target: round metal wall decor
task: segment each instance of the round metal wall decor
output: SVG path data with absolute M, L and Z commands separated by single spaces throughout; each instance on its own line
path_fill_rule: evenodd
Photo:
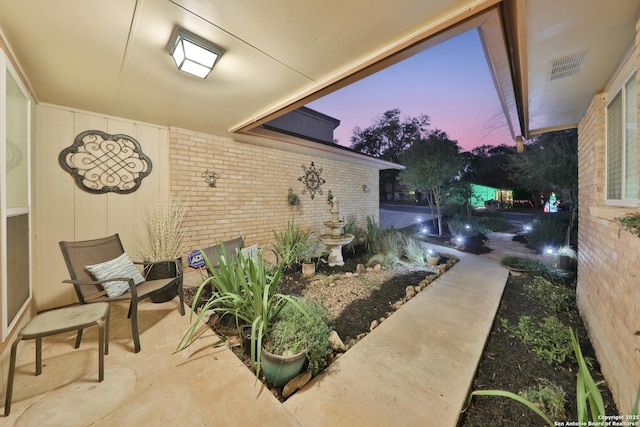
M 123 194 L 132 193 L 138 189 L 143 178 L 150 174 L 152 167 L 151 159 L 143 153 L 140 144 L 133 137 L 122 134 L 113 135 L 97 130 L 88 130 L 77 135 L 72 146 L 63 149 L 58 158 L 61 167 L 72 175 L 78 186 L 85 191 L 96 194 L 111 192 Z
M 311 199 L 315 199 L 315 193 L 317 192 L 322 195 L 323 194 L 321 186 L 327 182 L 320 175 L 323 170 L 322 168 L 317 169 L 312 161 L 309 168 L 302 164 L 302 168 L 305 174 L 297 179 L 305 185 L 301 193 L 305 195 L 307 191 L 310 193 Z

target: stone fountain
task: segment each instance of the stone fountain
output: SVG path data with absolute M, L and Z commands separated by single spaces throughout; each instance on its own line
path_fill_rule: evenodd
M 342 254 L 342 247 L 350 243 L 354 239 L 354 235 L 350 234 L 345 234 L 343 230 L 346 221 L 339 219 L 339 210 L 335 196 L 332 200 L 332 205 L 330 210 L 331 216 L 331 220 L 324 223 L 325 226 L 330 230 L 329 234 L 320 235 L 318 239 L 323 244 L 331 251 L 328 260 L 328 266 L 340 266 L 344 265 L 344 262 Z

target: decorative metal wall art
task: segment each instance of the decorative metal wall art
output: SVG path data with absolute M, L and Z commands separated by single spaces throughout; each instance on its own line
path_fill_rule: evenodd
M 310 193 L 311 199 L 315 199 L 315 193 L 317 192 L 322 195 L 323 194 L 321 186 L 327 182 L 320 176 L 323 170 L 322 168 L 317 169 L 312 161 L 309 168 L 302 164 L 302 168 L 305 174 L 297 179 L 306 186 L 302 189 L 302 194 L 306 194 L 307 190 Z
M 98 194 L 112 192 L 123 194 L 132 193 L 138 189 L 143 178 L 150 174 L 152 167 L 151 159 L 143 153 L 140 144 L 133 137 L 122 134 L 111 135 L 98 130 L 88 130 L 77 135 L 72 146 L 66 148 L 60 152 L 58 159 L 62 168 L 71 174 L 80 188 L 90 193 Z

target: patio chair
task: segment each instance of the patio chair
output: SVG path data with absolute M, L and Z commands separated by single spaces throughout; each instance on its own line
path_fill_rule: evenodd
M 80 303 L 84 304 L 105 301 L 130 300 L 128 315 L 131 321 L 134 349 L 136 353 L 140 351 L 140 344 L 137 319 L 137 310 L 139 301 L 154 295 L 160 294 L 173 286 L 178 286 L 179 306 L 181 315 L 185 315 L 184 302 L 182 288 L 183 280 L 181 263 L 176 260 L 176 277 L 156 280 L 145 280 L 126 255 L 118 234 L 107 237 L 83 241 L 69 242 L 63 241 L 59 242 L 71 279 L 62 282 L 73 284 Z M 76 341 L 76 346 L 80 343 L 83 331 L 79 329 Z M 88 267 L 93 270 L 93 274 L 89 272 Z M 114 263 L 118 264 L 114 269 Z

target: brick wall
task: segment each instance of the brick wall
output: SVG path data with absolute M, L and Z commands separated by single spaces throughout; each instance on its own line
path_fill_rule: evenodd
M 188 247 L 193 249 L 214 244 L 240 235 L 244 236 L 246 245 L 273 243 L 273 230 L 282 231 L 290 220 L 319 234 L 328 232 L 323 223 L 331 218 L 326 195 L 330 189 L 338 201 L 342 217 L 355 219 L 358 226 L 365 227 L 367 215 L 378 219 L 378 169 L 337 161 L 239 142 L 234 140 L 172 127 L 169 138 L 170 147 L 171 195 L 182 194 L 187 210 L 184 223 L 188 239 Z M 302 165 L 310 167 L 312 161 L 322 171 L 321 175 L 327 182 L 321 186 L 323 194 L 317 194 L 312 201 L 309 193 L 302 194 L 303 184 L 297 180 L 304 172 Z M 299 210 L 287 206 L 286 200 L 289 187 L 301 198 L 301 206 Z M 216 187 L 210 187 L 201 175 L 206 169 L 215 171 L 219 176 Z M 363 184 L 367 185 L 372 191 L 363 192 Z
M 640 327 L 640 239 L 631 233 L 621 230 L 614 219 L 634 209 L 609 206 L 605 205 L 605 94 L 598 94 L 594 98 L 586 114 L 579 125 L 579 210 L 578 306 L 586 324 L 603 373 L 616 400 L 620 413 L 628 415 L 640 383 L 640 338 L 633 335 Z

